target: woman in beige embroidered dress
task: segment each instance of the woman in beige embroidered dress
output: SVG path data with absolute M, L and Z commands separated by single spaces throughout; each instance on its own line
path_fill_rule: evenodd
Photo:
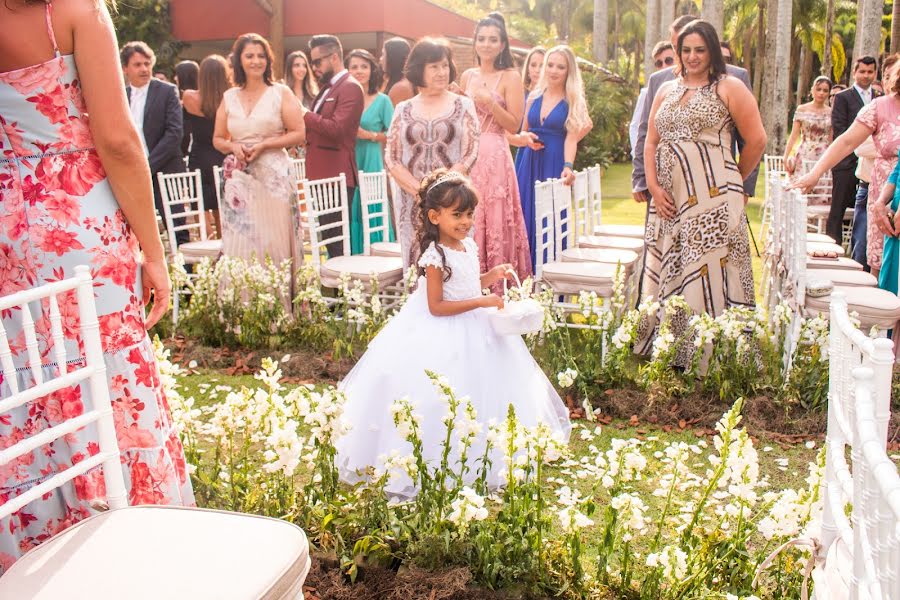
M 683 295 L 693 314 L 707 313 L 715 317 L 731 306 L 754 306 L 755 296 L 744 207 L 743 180 L 757 166 L 767 140 L 754 97 L 738 79 L 727 75 L 716 30 L 707 22 L 699 19 L 687 26 L 678 37 L 679 77 L 663 86 L 654 100 L 645 150 L 648 188 L 652 196 L 645 234 L 647 245 L 641 295 L 663 302 L 672 295 Z M 653 315 L 641 322 L 635 351 L 644 354 L 650 351 L 658 330 L 658 320 Z M 737 165 L 732 152 L 732 138 L 735 126 L 746 142 Z M 677 340 L 682 335 L 691 315 L 673 315 L 672 332 Z M 685 367 L 690 359 L 692 344 L 685 344 L 675 363 Z

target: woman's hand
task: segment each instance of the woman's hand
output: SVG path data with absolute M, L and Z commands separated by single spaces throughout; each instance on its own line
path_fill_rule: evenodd
M 888 236 L 896 237 L 898 234 L 897 229 L 894 224 L 894 214 L 889 205 L 883 202 L 879 201 L 873 204 L 872 210 L 876 226 L 881 233 Z
M 503 298 L 495 294 L 490 294 L 482 297 L 481 298 L 480 306 L 484 308 L 492 308 L 503 309 L 504 305 Z
M 244 163 L 248 162 L 247 158 L 247 154 L 245 148 L 242 144 L 235 142 L 231 142 L 231 152 L 239 162 Z
M 544 149 L 544 145 L 536 134 L 530 131 L 523 131 L 518 135 L 521 135 L 524 142 L 527 147 L 535 151 L 539 151 Z
M 248 148 L 245 148 L 245 153 L 247 162 L 252 162 L 260 156 L 262 152 L 269 149 L 269 144 L 267 140 L 263 140 L 255 144 Z
M 792 190 L 796 189 L 801 191 L 802 193 L 807 194 L 811 193 L 819 181 L 820 177 L 816 175 L 813 170 L 802 177 L 789 184 L 786 189 L 788 190 Z
M 674 200 L 670 193 L 658 185 L 651 187 L 650 191 L 654 205 L 658 213 L 665 219 L 672 219 L 675 215 L 675 205 Z
M 488 273 L 489 285 L 506 278 L 512 279 L 515 271 L 512 265 L 508 263 L 504 263 L 493 267 Z
M 794 175 L 793 174 L 796 168 L 796 162 L 794 157 L 784 157 L 783 160 L 786 172 L 790 175 Z
M 562 171 L 560 177 L 564 182 L 565 186 L 570 186 L 574 183 L 575 179 L 575 175 L 571 167 L 565 166 Z
M 150 302 L 152 291 L 153 306 L 145 321 L 145 327 L 148 331 L 160 320 L 168 310 L 171 293 L 171 284 L 168 269 L 165 258 L 149 259 L 145 257 L 141 272 L 144 306 Z
M 495 101 L 490 91 L 486 87 L 482 87 L 475 90 L 472 94 L 472 98 L 475 103 L 485 109 L 490 110 L 492 107 Z

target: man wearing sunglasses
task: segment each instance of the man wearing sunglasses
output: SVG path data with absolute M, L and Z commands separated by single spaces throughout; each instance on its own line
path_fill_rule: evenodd
M 667 41 L 660 41 L 653 48 L 652 55 L 656 72 L 667 67 L 672 67 L 675 63 L 675 53 L 671 42 Z M 647 94 L 647 87 L 642 87 L 640 91 L 629 127 L 629 135 L 632 152 L 632 158 L 634 158 L 634 150 L 636 145 L 640 120 Z
M 309 42 L 311 68 L 319 83 L 320 91 L 313 104 L 313 108 L 304 114 L 308 145 L 306 160 L 306 175 L 311 180 L 334 177 L 344 173 L 347 184 L 347 198 L 352 199 L 358 186 L 358 179 L 355 155 L 356 138 L 364 106 L 364 92 L 360 85 L 344 67 L 342 46 L 338 38 L 332 35 L 316 35 Z M 342 256 L 343 248 L 341 242 L 333 242 L 327 245 L 329 257 Z M 321 221 L 327 224 L 340 220 L 340 213 L 321 215 Z

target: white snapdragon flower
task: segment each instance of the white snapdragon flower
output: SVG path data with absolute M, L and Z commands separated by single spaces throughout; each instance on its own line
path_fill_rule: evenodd
M 578 371 L 571 368 L 567 368 L 566 370 L 562 371 L 557 374 L 557 380 L 560 388 L 568 388 L 575 384 L 574 383 L 578 376 Z
M 457 497 L 451 504 L 451 511 L 447 518 L 447 520 L 456 525 L 461 531 L 465 531 L 469 526 L 472 521 L 482 521 L 488 517 L 488 511 L 485 505 L 485 499 L 471 488 L 467 487 L 463 487 L 460 491 Z

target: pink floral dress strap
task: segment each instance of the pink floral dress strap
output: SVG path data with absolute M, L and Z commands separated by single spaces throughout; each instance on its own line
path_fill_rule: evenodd
M 53 47 L 54 52 L 56 57 L 60 57 L 60 53 L 57 41 L 53 30 L 52 21 L 52 3 L 48 0 L 46 4 L 45 18 L 48 35 Z

